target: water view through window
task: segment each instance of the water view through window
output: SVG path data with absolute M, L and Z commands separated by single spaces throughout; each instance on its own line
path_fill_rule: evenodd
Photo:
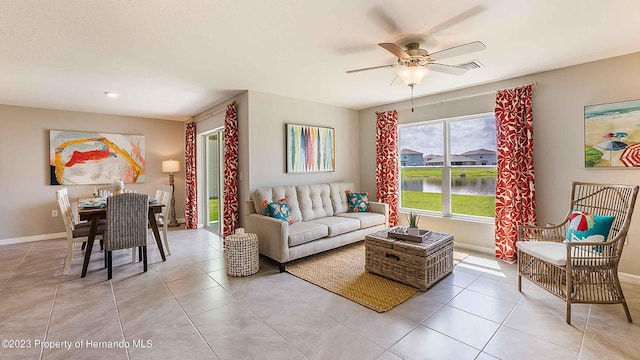
M 495 212 L 496 162 L 496 142 L 495 119 L 492 113 L 468 117 L 435 121 L 400 127 L 401 207 L 409 209 L 436 211 L 445 215 L 454 214 L 493 217 Z

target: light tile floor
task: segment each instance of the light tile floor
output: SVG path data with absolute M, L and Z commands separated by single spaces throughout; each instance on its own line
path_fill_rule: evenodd
M 96 245 L 87 277 L 80 279 L 82 251 L 76 250 L 70 275 L 61 274 L 66 245 L 64 240 L 0 246 L 0 337 L 21 348 L 8 348 L 5 341 L 0 348 L 0 359 L 389 359 L 640 359 L 640 326 L 627 322 L 621 305 L 574 305 L 572 326 L 564 322 L 565 304 L 527 281 L 521 293 L 516 290 L 516 266 L 498 261 L 488 255 L 472 254 L 449 275 L 425 293 L 421 292 L 387 313 L 379 314 L 286 273 L 280 273 L 272 262 L 261 258 L 261 272 L 250 277 L 234 278 L 226 276 L 220 238 L 204 230 L 172 230 L 169 234 L 173 254 L 162 263 L 156 247 L 149 248 L 149 271 L 143 274 L 141 262 L 131 263 L 130 253 L 123 251 L 114 255 L 114 279 L 108 282 L 103 267 L 103 255 Z M 633 317 L 640 322 L 640 286 L 623 284 Z

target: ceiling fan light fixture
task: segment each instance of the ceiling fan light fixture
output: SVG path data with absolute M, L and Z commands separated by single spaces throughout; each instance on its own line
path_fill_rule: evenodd
M 411 66 L 409 67 L 405 67 L 398 70 L 397 75 L 403 80 L 406 85 L 411 86 L 418 85 L 424 78 L 428 74 L 429 70 L 427 68 L 418 66 Z

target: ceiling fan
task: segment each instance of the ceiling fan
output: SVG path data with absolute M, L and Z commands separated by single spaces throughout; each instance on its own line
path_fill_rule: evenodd
M 419 43 L 414 42 L 407 44 L 405 49 L 403 49 L 395 43 L 379 43 L 378 45 L 393 54 L 398 58 L 397 63 L 370 67 L 346 71 L 347 74 L 383 68 L 399 68 L 397 75 L 411 88 L 420 83 L 429 71 L 434 71 L 454 75 L 462 75 L 469 70 L 458 66 L 444 64 L 435 62 L 447 58 L 466 54 L 486 49 L 486 47 L 481 41 L 475 41 L 469 43 L 445 49 L 432 53 L 420 48 Z

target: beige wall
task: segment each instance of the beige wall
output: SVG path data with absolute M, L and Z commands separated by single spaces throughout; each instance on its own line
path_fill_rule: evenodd
M 537 81 L 539 85 L 533 87 L 534 145 L 534 158 L 536 177 L 538 223 L 557 222 L 567 213 L 571 181 L 586 181 L 631 184 L 640 184 L 640 170 L 627 170 L 585 169 L 583 164 L 584 132 L 583 106 L 587 105 L 640 98 L 640 83 L 636 66 L 640 61 L 640 53 L 629 55 L 537 74 L 415 100 L 416 111 L 411 114 L 408 102 L 398 103 L 360 111 L 360 169 L 363 188 L 375 187 L 375 111 L 399 109 L 399 123 L 407 123 L 437 118 L 493 111 L 494 106 L 492 94 L 451 101 L 446 101 Z M 455 234 L 457 243 L 493 250 L 494 229 L 492 224 L 460 222 L 452 219 L 423 217 L 423 226 Z M 640 262 L 635 260 L 640 254 L 640 216 L 636 213 L 630 229 L 628 245 L 623 254 L 619 271 L 640 276 Z
M 359 120 L 357 111 L 301 100 L 252 91 L 247 91 L 221 104 L 216 105 L 200 114 L 193 116 L 198 119 L 208 112 L 220 110 L 224 104 L 236 101 L 239 126 L 239 177 L 240 219 L 242 227 L 247 213 L 245 202 L 250 199 L 250 192 L 256 188 L 268 186 L 307 184 L 337 181 L 352 181 L 356 184 L 360 182 L 358 167 L 359 157 L 358 146 Z M 332 172 L 299 174 L 287 174 L 285 152 L 285 123 L 307 124 L 334 128 L 336 137 L 336 170 Z M 199 121 L 197 125 L 198 133 L 223 126 L 223 122 L 211 118 Z
M 360 182 L 358 169 L 359 157 L 359 120 L 357 111 L 338 107 L 257 92 L 249 91 L 249 144 L 248 155 L 251 162 L 248 185 L 250 190 L 265 186 L 309 184 L 338 181 L 353 181 L 356 185 Z M 331 127 L 335 129 L 335 172 L 328 172 L 293 174 L 286 173 L 285 140 L 285 123 Z
M 184 124 L 181 122 L 121 116 L 0 105 L 0 122 L 2 126 L 0 133 L 0 176 L 2 187 L 2 200 L 0 204 L 0 243 L 19 238 L 44 236 L 65 231 L 62 217 L 51 218 L 51 210 L 59 209 L 55 198 L 55 191 L 65 186 L 49 186 L 49 130 L 60 130 L 136 134 L 145 135 L 147 171 L 145 183 L 126 185 L 140 192 L 155 195 L 155 190 L 159 184 L 168 184 L 168 175 L 161 172 L 161 161 L 169 158 L 178 159 L 184 169 Z M 175 174 L 176 190 L 176 213 L 178 218 L 184 217 L 184 170 Z M 91 196 L 94 186 L 89 185 L 67 186 L 72 204 L 77 197 Z

